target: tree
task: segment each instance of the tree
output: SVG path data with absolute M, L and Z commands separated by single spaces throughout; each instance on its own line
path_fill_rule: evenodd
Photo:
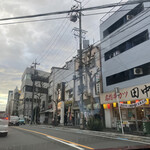
M 42 77 L 38 76 L 36 76 L 35 81 L 39 81 L 38 82 L 35 86 L 35 90 L 36 102 L 37 105 L 34 109 L 34 116 L 33 116 L 35 123 L 38 123 L 40 116 L 39 112 L 40 112 L 41 101 L 43 96 L 45 95 L 43 94 L 47 94 L 47 91 L 45 91 L 46 87 L 45 86 L 45 82 L 47 78 Z M 43 108 L 43 105 L 42 106 Z
M 94 83 L 94 79 L 96 76 L 96 75 L 99 71 L 98 67 L 97 69 L 94 74 L 92 71 L 90 71 L 91 66 L 94 61 L 95 58 L 94 57 L 92 54 L 93 46 L 91 46 L 90 45 L 89 50 L 86 54 L 86 58 L 84 59 L 86 59 L 84 64 L 85 68 L 85 73 L 88 75 L 89 81 L 90 94 L 91 108 L 92 115 L 94 115 L 94 111 L 93 113 L 94 109 L 94 102 L 93 91 Z

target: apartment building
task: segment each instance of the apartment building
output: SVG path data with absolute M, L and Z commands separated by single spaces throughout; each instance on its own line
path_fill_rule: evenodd
M 19 115 L 29 119 L 30 117 L 31 119 L 31 108 L 32 100 L 33 84 L 33 80 L 35 80 L 34 95 L 33 107 L 34 111 L 32 112 L 37 112 L 38 109 L 38 114 L 40 117 L 40 122 L 43 123 L 44 123 L 45 119 L 45 113 L 46 105 L 48 97 L 48 80 L 49 74 L 50 73 L 39 70 L 35 70 L 35 69 L 31 67 L 32 68 L 26 68 L 22 76 L 21 93 L 20 100 L 19 111 Z
M 150 93 L 149 86 L 150 88 L 150 60 L 149 62 L 150 54 L 149 50 L 150 40 L 150 23 L 150 8 L 149 10 L 150 2 L 141 3 L 136 4 L 132 5 L 127 5 L 122 7 L 117 11 L 105 20 L 100 24 L 101 51 L 102 69 L 103 92 L 101 95 L 101 103 L 103 104 L 105 111 L 105 121 L 106 127 L 111 128 L 117 128 L 117 121 L 120 120 L 117 103 L 117 93 L 115 92 L 115 88 L 120 89 L 119 94 L 119 102 L 126 104 L 127 108 L 121 107 L 121 111 L 124 127 L 125 123 L 129 125 L 131 122 L 131 116 L 137 116 L 133 124 L 136 124 L 136 131 L 141 122 L 139 121 L 138 124 L 136 120 L 142 120 L 145 117 L 150 113 L 150 107 L 149 103 Z M 134 109 L 127 109 L 132 104 L 139 102 L 144 99 L 146 99 L 145 103 L 141 106 L 136 108 L 136 112 Z
M 68 82 L 72 80 L 73 80 L 74 68 L 74 57 L 73 59 L 65 63 L 66 64 L 62 67 L 52 67 L 49 79 L 49 83 L 48 96 L 49 96 L 48 101 L 48 111 L 47 109 L 48 114 L 47 115 L 49 119 L 48 118 L 48 123 L 50 123 L 50 125 L 56 116 L 60 117 L 60 124 L 64 124 L 64 114 L 66 113 L 65 108 L 65 100 L 66 102 L 65 95 L 65 86 L 67 86 Z

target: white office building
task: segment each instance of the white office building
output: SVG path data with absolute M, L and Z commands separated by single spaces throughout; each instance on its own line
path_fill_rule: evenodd
M 150 107 L 149 103 L 150 93 L 150 50 L 149 52 L 150 38 L 150 2 L 141 3 L 136 4 L 128 5 L 122 7 L 117 11 L 105 20 L 100 24 L 101 51 L 102 68 L 103 86 L 103 94 L 101 94 L 101 103 L 104 104 L 105 114 L 105 124 L 107 128 L 117 127 L 117 121 L 121 119 L 119 119 L 118 108 L 116 105 L 117 101 L 116 94 L 114 89 L 118 87 L 120 89 L 119 100 L 121 102 L 128 105 L 127 107 L 133 103 L 137 103 L 142 100 L 147 99 L 146 103 L 136 109 L 135 113 L 133 109 L 121 108 L 123 123 L 127 125 L 136 123 L 137 126 L 137 121 L 131 123 L 131 117 L 135 116 L 135 120 L 139 120 L 138 125 L 141 125 L 140 120 L 150 114 Z

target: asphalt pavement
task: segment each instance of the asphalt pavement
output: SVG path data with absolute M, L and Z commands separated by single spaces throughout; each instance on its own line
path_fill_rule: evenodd
M 83 135 L 81 131 L 76 131 L 69 130 L 67 131 L 60 128 L 61 129 L 55 128 L 47 128 L 40 126 L 36 126 L 22 125 L 24 126 L 14 127 L 9 127 L 9 132 L 7 137 L 0 137 L 0 150 L 75 150 L 80 149 L 78 150 L 96 149 L 115 148 L 129 146 L 139 146 L 146 145 L 141 143 L 126 140 L 122 139 L 117 139 L 102 137 L 91 135 L 84 134 Z

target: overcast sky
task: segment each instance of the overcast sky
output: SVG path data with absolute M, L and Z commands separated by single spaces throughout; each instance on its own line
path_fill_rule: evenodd
M 7 95 L 9 90 L 14 90 L 17 85 L 20 89 L 21 81 L 21 77 L 26 67 L 30 66 L 35 59 L 40 63 L 39 69 L 46 71 L 50 71 L 52 66 L 62 67 L 65 63 L 67 61 L 76 55 L 76 51 L 78 48 L 78 38 L 74 37 L 72 30 L 74 27 L 78 27 L 78 22 L 74 23 L 69 21 L 69 19 L 64 19 L 58 20 L 27 23 L 12 24 L 6 25 L 1 25 L 4 23 L 16 22 L 21 21 L 33 20 L 33 19 L 26 19 L 21 20 L 17 20 L 5 21 L 0 22 L 0 110 L 4 110 L 7 100 Z M 44 13 L 56 11 L 69 10 L 75 4 L 74 0 L 11 0 L 3 1 L 5 0 L 0 0 L 0 18 L 13 17 L 17 16 L 30 15 Z M 86 35 L 86 39 L 90 39 L 90 44 L 99 40 L 99 30 L 100 18 L 104 15 L 98 15 L 94 16 L 82 16 L 82 28 L 89 32 Z M 88 7 L 100 5 L 117 2 L 121 0 L 83 0 L 82 6 Z M 60 17 L 65 17 L 69 15 L 65 14 L 60 16 L 59 15 L 53 16 L 34 18 L 35 19 L 53 18 Z M 109 9 L 94 11 L 84 12 L 84 14 L 97 12 L 107 12 Z

